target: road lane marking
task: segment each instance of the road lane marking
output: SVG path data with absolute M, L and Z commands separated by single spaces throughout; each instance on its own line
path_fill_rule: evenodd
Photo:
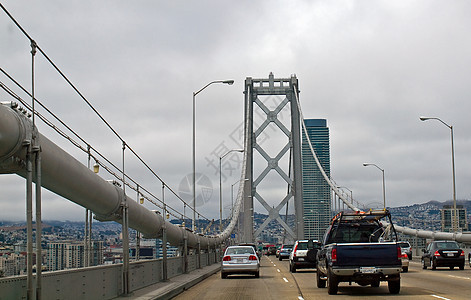
M 277 272 L 280 272 L 280 269 L 277 269 Z
M 430 295 L 433 297 L 445 300 L 451 300 L 451 299 L 443 297 L 436 295 Z
M 304 300 L 304 298 L 300 296 L 298 296 L 298 300 Z
M 282 279 L 286 282 L 290 282 L 285 278 Z
M 450 277 L 461 279 L 471 280 L 471 278 L 469 277 L 464 277 L 452 275 L 447 275 Z

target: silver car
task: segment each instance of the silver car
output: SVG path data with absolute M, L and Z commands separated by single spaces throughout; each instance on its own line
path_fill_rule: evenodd
M 233 274 L 253 274 L 257 279 L 259 276 L 260 262 L 258 257 L 253 247 L 251 246 L 229 246 L 226 250 L 224 254 L 221 266 L 221 278 L 225 279 L 228 275 Z

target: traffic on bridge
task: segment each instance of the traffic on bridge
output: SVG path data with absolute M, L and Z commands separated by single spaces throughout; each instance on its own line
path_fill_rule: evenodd
M 240 61 L 227 69 L 223 49 L 236 49 L 232 46 L 193 48 L 183 55 L 181 40 L 199 41 L 195 24 L 176 25 L 171 17 L 157 13 L 181 9 L 156 3 L 153 10 L 117 5 L 122 11 L 110 27 L 103 17 L 89 32 L 46 51 L 49 37 L 62 34 L 34 30 L 47 21 L 43 8 L 36 8 L 32 18 L 22 5 L 9 0 L 0 2 L 0 20 L 7 42 L 1 44 L 0 98 L 0 207 L 5 219 L 20 205 L 24 224 L 0 227 L 0 300 L 7 299 L 315 299 L 351 297 L 454 300 L 471 298 L 471 235 L 469 217 L 471 201 L 458 199 L 456 185 L 454 126 L 448 122 L 450 106 L 437 105 L 433 111 L 419 105 L 412 110 L 409 96 L 398 106 L 391 96 L 416 95 L 456 78 L 469 78 L 461 74 L 434 80 L 417 91 L 402 90 L 417 78 L 390 91 L 391 74 L 374 96 L 368 95 L 378 74 L 350 74 L 343 82 L 349 90 L 334 97 L 329 93 L 339 88 L 339 71 L 306 75 L 304 63 L 299 63 L 304 85 L 290 69 L 281 69 L 291 75 L 277 78 L 272 71 L 264 78 L 232 73 L 243 65 Z M 450 192 L 446 194 L 434 185 L 443 180 L 437 145 L 404 155 L 419 133 L 409 135 L 410 127 L 396 125 L 406 118 L 440 125 L 451 134 Z M 90 72 L 78 77 L 89 84 L 75 84 L 51 54 L 61 48 L 61 56 L 73 51 L 61 47 L 70 44 L 83 46 L 74 58 L 64 59 L 82 67 L 104 62 L 103 69 L 127 65 L 125 71 Z M 430 174 L 418 173 L 413 185 L 398 167 L 386 194 L 385 165 L 415 165 L 414 157 L 428 156 Z M 77 227 L 68 231 L 47 225 L 43 212 L 55 211 L 54 216 L 78 218 Z M 271 50 L 275 46 L 259 47 L 269 63 L 260 69 L 272 68 L 274 59 L 298 56 Z M 248 14 L 246 6 L 235 15 L 225 7 L 226 14 L 207 15 L 198 24 L 221 18 L 220 23 Z M 93 44 L 109 35 L 107 56 L 93 60 Z M 382 130 L 390 135 L 381 138 L 370 123 L 359 123 L 375 114 L 376 124 L 394 120 Z M 361 115 L 357 108 L 373 108 L 380 98 L 389 105 L 378 112 Z M 353 161 L 362 171 L 379 173 L 363 178 L 343 168 Z M 229 102 L 199 99 L 217 87 L 227 92 L 218 96 Z M 256 33 L 245 21 L 225 32 L 228 36 L 235 27 L 250 28 L 235 39 L 239 46 L 241 36 L 250 37 Z M 77 86 L 81 85 L 92 91 L 111 90 L 92 101 Z M 165 41 L 160 45 L 136 47 L 144 32 L 151 33 L 146 41 Z M 130 13 L 135 9 L 144 15 L 151 11 L 152 27 Z M 187 63 L 199 51 L 205 64 Z M 445 117 L 419 116 L 418 107 L 426 113 L 441 113 Z M 366 148 L 375 159 L 371 162 L 361 162 Z M 97 230 L 97 224 L 114 224 L 118 229 Z M 390 145 L 364 147 L 365 139 Z M 451 50 L 456 68 L 467 70 Z M 335 78 L 334 82 L 319 83 L 319 75 Z M 381 182 L 381 193 L 375 195 L 372 182 Z M 392 212 L 398 202 L 409 205 L 402 211 Z M 240 83 L 237 97 L 226 90 Z M 427 198 L 437 197 L 452 199 L 439 204 Z M 139 48 L 151 49 L 132 57 L 128 54 Z M 187 4 L 183 15 L 190 17 L 193 4 Z M 404 149 L 389 143 L 406 139 Z M 456 96 L 457 83 L 453 83 L 448 96 Z M 243 61 L 255 64 L 260 58 L 246 57 Z M 292 34 L 278 28 L 280 35 L 291 39 Z M 411 206 L 430 200 L 413 213 Z M 309 26 L 301 36 L 309 36 L 315 26 Z M 202 68 L 210 74 L 188 75 Z M 92 36 L 101 27 L 114 29 Z M 386 47 L 379 56 L 401 47 Z M 353 198 L 352 184 L 362 191 Z M 400 9 L 396 26 L 404 24 Z M 234 79 L 220 78 L 222 73 L 234 75 Z M 65 201 L 72 212 L 59 208 Z M 186 90 L 189 85 L 198 87 L 191 94 Z M 166 36 L 173 27 L 183 30 Z M 355 77 L 367 82 L 348 83 Z M 220 26 L 203 26 L 212 32 Z M 346 150 L 331 160 L 333 152 Z M 167 41 L 175 41 L 178 45 L 164 46 Z M 67 23 L 76 20 L 67 13 Z M 146 85 L 147 91 L 140 91 L 139 84 Z M 172 90 L 165 95 L 157 93 L 165 89 Z M 158 54 L 161 48 L 168 48 L 164 55 Z M 336 97 L 345 101 L 332 105 Z M 279 35 L 261 38 L 266 42 Z M 413 68 L 402 75 L 416 74 Z M 458 114 L 468 111 L 459 105 Z M 115 15 L 108 8 L 101 13 Z M 303 8 L 291 17 L 297 19 Z M 443 93 L 438 89 L 430 98 Z M 321 97 L 316 92 L 326 87 Z M 402 106 L 409 108 L 394 114 Z M 285 15 L 285 8 L 275 15 Z M 422 53 L 412 63 L 422 60 Z M 298 37 L 289 44 L 301 42 Z M 319 97 L 323 102 L 310 100 Z
M 263 256 L 261 260 L 260 278 L 255 278 L 250 275 L 236 275 L 230 276 L 226 279 L 222 279 L 219 272 L 211 276 L 202 282 L 190 288 L 174 298 L 178 300 L 191 299 L 310 299 L 330 299 L 326 289 L 316 288 L 316 269 L 304 269 L 291 273 L 289 269 L 289 260 L 280 261 L 274 256 Z M 379 287 L 361 286 L 356 284 L 340 283 L 338 294 L 334 299 L 350 299 L 354 297 L 373 299 L 416 299 L 420 300 L 447 299 L 459 300 L 469 299 L 469 294 L 471 290 L 471 269 L 468 265 L 463 271 L 458 269 L 440 268 L 436 270 L 423 270 L 419 258 L 413 258 L 409 266 L 409 271 L 401 274 L 402 283 L 400 293 L 396 295 L 390 295 L 387 284 L 382 283 Z

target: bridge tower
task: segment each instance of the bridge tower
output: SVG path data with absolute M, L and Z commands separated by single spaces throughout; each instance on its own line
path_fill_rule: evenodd
M 302 177 L 301 154 L 300 116 L 296 99 L 299 94 L 297 77 L 293 74 L 291 78 L 275 79 L 271 72 L 268 79 L 255 79 L 248 77 L 245 81 L 245 132 L 248 136 L 246 168 L 246 177 L 247 181 L 245 185 L 242 220 L 243 227 L 242 231 L 243 235 L 242 240 L 246 242 L 254 242 L 255 238 L 266 228 L 270 221 L 277 220 L 294 241 L 303 237 L 303 226 Z M 271 171 L 277 173 L 286 184 L 286 195 L 280 195 L 279 204 L 270 206 L 257 190 L 263 182 L 270 180 L 266 177 Z M 288 137 L 288 141 L 274 157 L 268 154 L 273 151 L 272 146 L 269 150 L 264 142 L 274 130 Z M 294 197 L 296 225 L 294 230 L 280 217 L 280 210 Z M 267 210 L 269 216 L 259 228 L 254 232 L 254 198 Z M 262 162 L 263 166 L 260 174 L 254 174 L 254 153 L 258 153 L 257 166 Z M 281 121 L 286 118 L 281 114 L 288 111 L 291 130 Z M 254 123 L 254 109 L 256 109 L 256 117 L 260 124 Z M 289 154 L 289 161 L 283 158 Z

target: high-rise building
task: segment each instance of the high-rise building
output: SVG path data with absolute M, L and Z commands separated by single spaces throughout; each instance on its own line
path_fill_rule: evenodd
M 320 171 L 312 154 L 304 132 L 303 130 L 302 137 L 302 169 L 304 232 L 304 238 L 309 238 L 321 240 L 332 216 L 331 209 L 331 189 Z M 307 133 L 322 167 L 326 174 L 330 179 L 330 153 L 329 130 L 326 119 L 305 119 L 304 124 L 306 125 Z
M 452 220 L 453 206 L 451 205 L 444 205 L 442 209 L 440 210 L 441 212 L 441 230 L 444 232 L 451 232 L 452 230 Z M 457 205 L 456 207 L 458 223 L 458 231 L 460 232 L 469 230 L 468 229 L 467 215 L 466 208 L 462 206 L 464 205 Z
M 66 269 L 84 267 L 84 250 L 85 248 L 83 242 L 71 241 L 62 241 L 58 242 L 49 242 L 47 248 L 47 267 L 49 271 L 61 270 Z M 90 254 L 91 260 L 90 265 L 98 265 L 104 263 L 103 256 L 103 241 L 92 241 L 91 253 Z

